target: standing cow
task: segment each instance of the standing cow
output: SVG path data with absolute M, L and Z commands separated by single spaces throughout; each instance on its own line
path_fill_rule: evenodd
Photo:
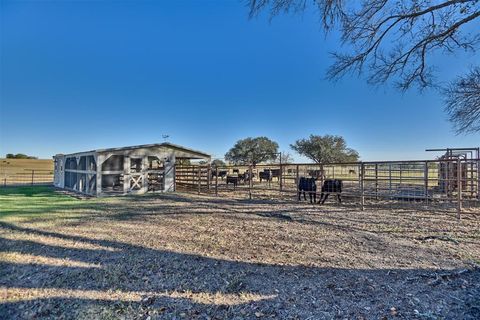
M 239 183 L 240 182 L 240 178 L 238 176 L 234 176 L 228 175 L 226 177 L 226 181 L 227 187 L 230 183 L 233 184 L 234 188 L 234 190 Z
M 268 169 L 264 169 L 261 173 L 260 171 L 259 174 L 260 182 L 262 182 L 262 180 L 266 180 L 267 182 L 271 182 L 272 180 L 272 171 Z
M 226 170 L 218 170 L 218 177 L 222 179 L 223 180 L 227 175 L 228 171 Z M 214 168 L 211 172 L 211 177 L 212 179 L 215 178 L 216 174 L 217 174 L 215 169 Z
M 317 179 L 313 178 L 300 177 L 298 185 L 298 199 L 300 202 L 300 197 L 303 192 L 304 200 L 306 200 L 306 192 L 308 192 L 310 200 L 310 203 L 316 203 L 316 190 L 317 192 L 316 180 Z
M 341 203 L 341 194 L 343 185 L 343 181 L 338 179 L 328 179 L 324 181 L 324 182 L 321 189 L 321 196 L 319 202 L 319 203 L 324 204 L 330 193 L 336 193 L 339 203 Z

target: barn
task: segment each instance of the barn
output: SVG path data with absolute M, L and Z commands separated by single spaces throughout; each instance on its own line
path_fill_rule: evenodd
M 210 161 L 211 155 L 170 143 L 153 144 L 94 150 L 69 154 L 58 154 L 54 156 L 54 183 L 56 187 L 94 196 L 103 196 L 123 194 L 143 194 L 149 192 L 167 192 L 175 190 L 175 163 L 183 159 L 194 159 Z

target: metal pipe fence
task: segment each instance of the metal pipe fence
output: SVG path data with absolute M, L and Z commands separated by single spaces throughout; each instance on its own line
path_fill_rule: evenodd
M 321 164 L 264 164 L 253 166 L 238 166 L 232 165 L 217 167 L 202 165 L 176 166 L 176 190 L 225 196 L 256 198 L 279 198 L 292 201 L 303 201 L 303 196 L 299 199 L 298 189 L 299 179 L 303 177 L 312 177 L 316 179 L 317 190 L 316 195 L 321 195 L 321 189 L 326 180 L 337 179 L 342 181 L 341 197 L 343 206 L 353 206 L 362 209 L 366 207 L 418 210 L 443 211 L 452 212 L 459 218 L 461 213 L 480 212 L 480 159 L 446 159 L 448 160 L 395 161 Z M 325 204 L 332 204 L 339 200 L 331 195 Z M 335 195 L 339 192 L 325 192 Z
M 32 185 L 53 185 L 54 175 L 52 170 L 30 169 L 24 169 L 24 172 L 18 172 L 6 174 L 2 174 L 0 177 L 1 178 L 0 185 L 4 187 L 9 186 Z

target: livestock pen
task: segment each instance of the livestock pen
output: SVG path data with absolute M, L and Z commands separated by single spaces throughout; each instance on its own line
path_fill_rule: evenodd
M 445 158 L 434 160 L 392 161 L 315 164 L 308 163 L 282 164 L 239 165 L 212 166 L 204 165 L 175 166 L 175 189 L 181 191 L 249 198 L 281 198 L 299 202 L 298 182 L 301 177 L 314 177 L 317 182 L 317 193 L 319 196 L 321 187 L 327 179 L 340 179 L 343 184 L 341 195 L 343 200 L 341 205 L 358 207 L 363 210 L 366 206 L 392 207 L 397 209 L 438 210 L 455 213 L 458 219 L 461 213 L 480 212 L 480 158 Z M 326 204 L 338 202 L 336 197 L 330 197 Z

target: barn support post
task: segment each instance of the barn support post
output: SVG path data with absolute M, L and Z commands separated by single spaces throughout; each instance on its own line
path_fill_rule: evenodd
M 424 190 L 425 188 L 424 194 L 425 200 L 425 204 L 428 205 L 428 185 L 429 181 L 428 176 L 428 163 L 426 160 L 424 163 Z
M 460 217 L 462 209 L 462 173 L 461 166 L 462 164 L 460 156 L 457 160 L 457 219 L 460 220 Z
M 100 154 L 96 154 L 95 161 L 96 159 L 96 164 L 97 168 L 96 173 L 96 193 L 95 191 L 96 196 L 101 196 L 102 190 L 102 165 L 105 159 L 105 157 L 104 156 Z
M 215 167 L 215 196 L 218 196 L 218 167 Z
M 359 174 L 360 182 L 361 200 L 361 210 L 364 211 L 365 204 L 364 187 L 364 179 L 365 169 L 363 161 L 360 165 L 361 165 L 360 176 Z
M 130 165 L 131 165 L 130 161 L 130 157 L 126 155 L 124 155 L 124 159 L 123 166 L 124 167 L 123 172 L 123 194 L 125 194 L 129 193 L 130 189 Z
M 252 175 L 253 169 L 252 171 L 252 166 L 250 163 L 249 168 L 249 198 L 251 201 L 252 197 L 252 187 L 253 179 Z
M 144 155 L 142 158 L 142 189 L 143 189 L 142 193 L 147 193 L 149 188 L 148 183 L 148 169 L 149 165 L 148 156 Z

